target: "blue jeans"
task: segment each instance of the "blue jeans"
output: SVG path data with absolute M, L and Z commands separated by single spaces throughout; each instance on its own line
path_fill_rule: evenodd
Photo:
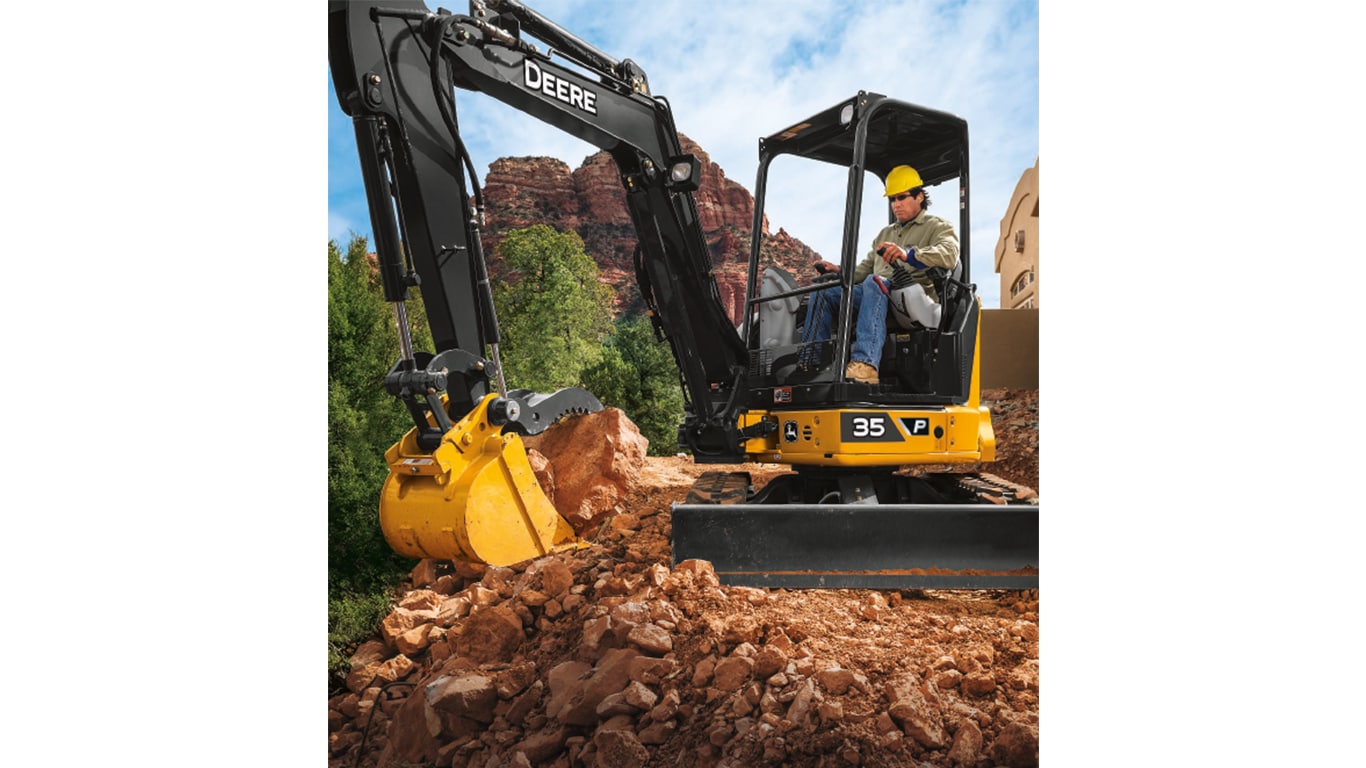
M 887 296 L 872 275 L 853 288 L 852 308 L 856 318 L 855 334 L 849 360 L 867 363 L 876 369 L 879 365 L 886 332 Z M 843 287 L 836 285 L 811 294 L 802 342 L 811 342 L 830 339 Z

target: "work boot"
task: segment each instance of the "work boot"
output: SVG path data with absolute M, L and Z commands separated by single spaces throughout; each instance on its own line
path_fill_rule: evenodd
M 845 378 L 861 383 L 870 384 L 878 384 L 879 382 L 877 369 L 871 365 L 860 361 L 851 361 L 846 368 L 845 374 Z

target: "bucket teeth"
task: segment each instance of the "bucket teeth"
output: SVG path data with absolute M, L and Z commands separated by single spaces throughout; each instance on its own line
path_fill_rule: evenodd
M 526 436 L 539 434 L 560 419 L 571 414 L 597 412 L 603 409 L 601 402 L 592 394 L 582 388 L 564 388 L 550 394 L 542 394 L 523 389 L 509 391 L 505 397 L 516 402 L 519 406 L 517 417 L 509 421 L 506 428 Z

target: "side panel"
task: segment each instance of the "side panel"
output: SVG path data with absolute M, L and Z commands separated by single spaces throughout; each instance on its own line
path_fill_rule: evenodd
M 983 420 L 987 422 L 989 435 L 989 415 L 982 408 L 953 406 L 942 408 L 865 407 L 824 410 L 806 410 L 751 412 L 742 419 L 742 427 L 766 420 L 778 427 L 771 435 L 749 440 L 745 448 L 753 461 L 819 466 L 897 466 L 909 464 L 954 464 L 975 463 L 983 460 L 981 440 Z

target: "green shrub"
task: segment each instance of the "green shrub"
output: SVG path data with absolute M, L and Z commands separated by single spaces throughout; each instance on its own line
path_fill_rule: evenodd
M 328 596 L 328 662 L 329 692 L 334 693 L 344 688 L 345 679 L 349 671 L 349 661 L 359 645 L 373 637 L 377 628 L 395 604 L 389 589 L 367 593 L 344 592 Z

